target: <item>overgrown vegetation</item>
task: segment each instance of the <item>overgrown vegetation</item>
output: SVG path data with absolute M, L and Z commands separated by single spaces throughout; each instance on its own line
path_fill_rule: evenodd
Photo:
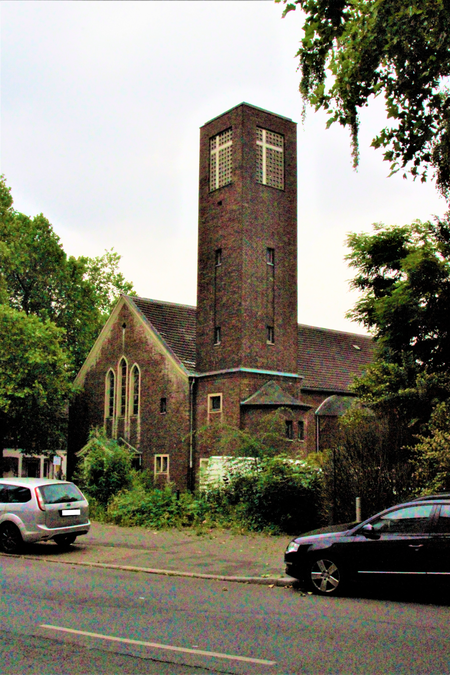
M 142 526 L 156 529 L 174 527 L 193 527 L 201 530 L 216 527 L 232 528 L 236 530 L 297 533 L 317 527 L 320 523 L 317 518 L 320 481 L 320 469 L 311 461 L 295 460 L 282 456 L 262 458 L 243 473 L 235 472 L 222 484 L 205 492 L 190 493 L 177 491 L 170 484 L 163 488 L 155 487 L 150 474 L 146 471 L 140 472 L 132 469 L 130 451 L 113 440 L 107 438 L 103 429 L 92 430 L 88 443 L 80 453 L 79 471 L 77 479 L 91 501 L 92 518 L 125 526 Z

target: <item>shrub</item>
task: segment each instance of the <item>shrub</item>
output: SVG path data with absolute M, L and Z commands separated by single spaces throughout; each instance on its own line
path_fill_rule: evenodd
M 228 482 L 216 489 L 208 492 L 208 502 L 218 510 L 222 510 L 232 524 L 242 526 L 252 531 L 262 531 L 294 533 L 300 533 L 314 528 L 321 524 L 318 517 L 318 504 L 320 488 L 320 468 L 305 460 L 293 460 L 283 456 L 260 460 L 252 469 L 242 473 L 234 473 Z
M 79 454 L 82 460 L 79 470 L 79 480 L 89 497 L 93 498 L 101 505 L 106 506 L 110 499 L 120 491 L 131 486 L 133 474 L 131 453 L 128 448 L 119 445 L 115 440 L 107 438 L 104 428 L 97 428 L 90 432 L 88 443 L 82 449 Z

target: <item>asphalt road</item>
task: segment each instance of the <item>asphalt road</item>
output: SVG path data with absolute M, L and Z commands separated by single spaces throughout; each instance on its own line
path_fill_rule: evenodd
M 450 607 L 445 598 L 429 605 L 426 598 L 417 603 L 413 599 L 370 597 L 325 598 L 301 594 L 295 589 L 237 584 L 199 579 L 190 579 L 52 564 L 39 561 L 2 557 L 0 561 L 0 673 L 7 675 L 94 675 L 102 673 L 193 674 L 235 673 L 250 674 L 365 674 L 445 675 L 450 672 Z

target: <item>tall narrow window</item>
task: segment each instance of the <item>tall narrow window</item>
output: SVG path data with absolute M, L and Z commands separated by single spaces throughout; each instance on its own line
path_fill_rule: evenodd
M 266 339 L 268 344 L 274 344 L 274 327 L 272 326 L 268 326 L 266 327 L 267 333 L 267 337 Z
M 266 255 L 266 260 L 268 265 L 272 265 L 272 267 L 275 263 L 275 252 L 274 248 L 267 248 Z
M 285 420 L 286 438 L 289 440 L 293 440 L 294 436 L 293 435 L 293 421 L 291 420 Z
M 160 412 L 161 414 L 165 414 L 167 411 L 167 399 L 166 397 L 162 397 L 160 400 Z
M 155 476 L 165 476 L 168 480 L 169 474 L 169 454 L 159 455 L 154 455 L 154 470 Z
M 214 332 L 214 344 L 219 345 L 221 342 L 221 328 L 217 326 L 216 325 Z
M 131 378 L 131 390 L 132 402 L 131 400 L 132 408 L 132 415 L 136 417 L 139 413 L 140 397 L 140 377 L 139 368 L 135 364 L 132 369 Z
M 284 189 L 284 140 L 282 135 L 261 128 L 257 128 L 257 135 L 256 139 L 257 151 L 256 155 L 257 159 L 256 172 L 257 170 L 257 182 L 279 189 Z
M 302 441 L 305 439 L 305 428 L 304 421 L 299 421 L 298 424 L 298 439 Z
M 229 128 L 210 139 L 210 192 L 217 189 L 232 182 L 232 129 Z
M 222 249 L 217 249 L 215 252 L 215 265 L 216 267 L 221 265 L 222 263 Z
M 114 418 L 115 388 L 115 377 L 114 373 L 111 369 L 107 374 L 106 383 L 107 390 L 106 395 L 106 413 L 108 418 Z
M 119 365 L 120 381 L 120 390 L 119 413 L 120 417 L 124 417 L 126 413 L 126 403 L 127 381 L 127 366 L 126 359 L 122 358 Z

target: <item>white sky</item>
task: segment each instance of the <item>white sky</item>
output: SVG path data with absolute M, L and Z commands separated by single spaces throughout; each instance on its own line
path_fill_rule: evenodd
M 377 102 L 362 114 L 360 167 L 357 173 L 352 170 L 348 132 L 340 128 L 325 130 L 325 116 L 309 111 L 302 126 L 296 54 L 303 19 L 297 10 L 281 20 L 282 6 L 266 0 L 230 2 L 1 2 L 1 124 L 1 170 L 12 190 L 16 209 L 32 216 L 42 212 L 49 219 L 68 254 L 96 256 L 113 247 L 122 255 L 121 269 L 141 296 L 195 305 L 196 297 L 199 126 L 243 101 L 289 117 L 298 123 L 299 277 L 299 322 L 307 324 L 363 333 L 363 328 L 343 318 L 356 299 L 347 289 L 352 273 L 344 261 L 346 232 L 370 230 L 372 222 L 401 223 L 443 214 L 446 210 L 432 183 L 425 185 L 396 176 L 388 179 L 389 168 L 380 152 L 369 148 L 372 137 L 383 125 L 382 103 Z

